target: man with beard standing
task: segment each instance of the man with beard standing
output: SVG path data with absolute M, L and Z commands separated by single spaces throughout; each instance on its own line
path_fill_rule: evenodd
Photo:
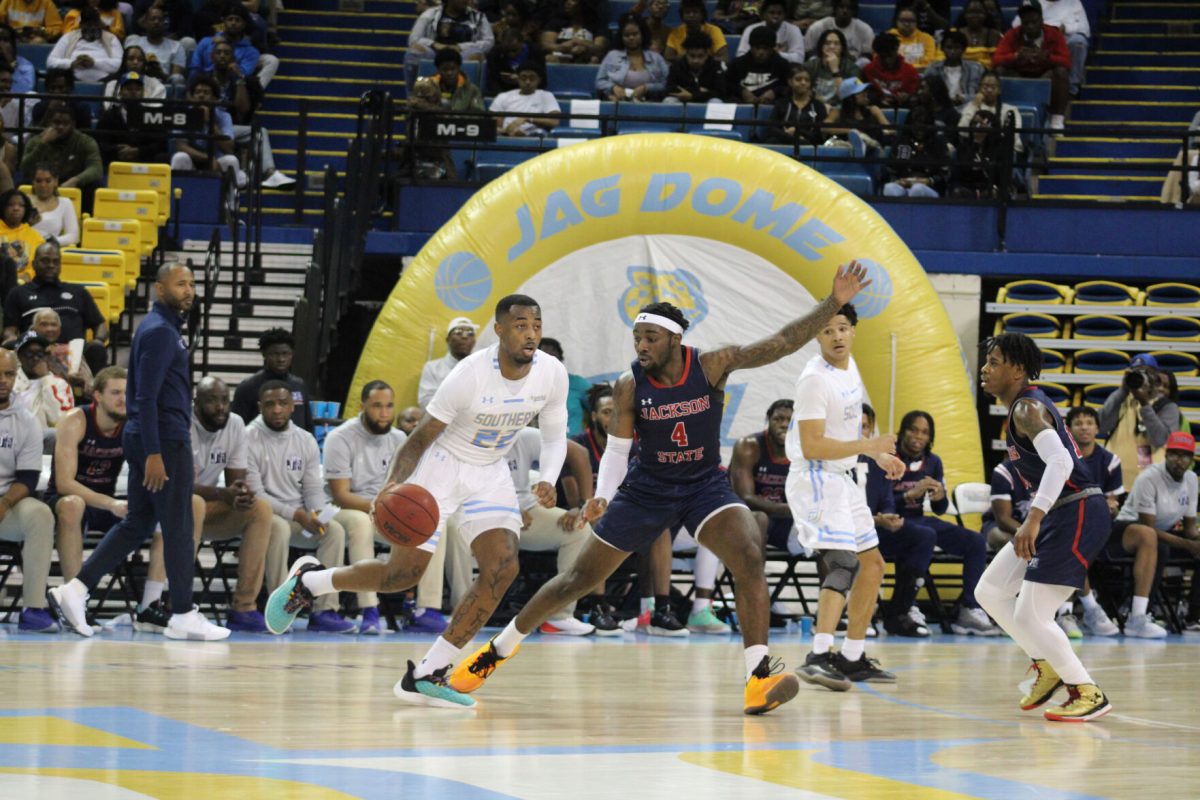
M 195 281 L 190 268 L 180 264 L 165 264 L 156 272 L 156 301 L 136 331 L 131 345 L 127 389 L 127 420 L 121 441 L 130 466 L 128 514 L 122 521 L 110 529 L 74 579 L 49 591 L 49 602 L 65 625 L 86 638 L 94 634 L 85 617 L 88 596 L 103 576 L 112 572 L 126 557 L 150 537 L 157 522 L 162 528 L 173 613 L 164 634 L 173 639 L 214 640 L 228 638 L 230 631 L 209 622 L 192 603 L 194 567 L 192 498 L 193 470 L 190 440 L 191 400 L 188 350 L 180 328 L 195 299 Z

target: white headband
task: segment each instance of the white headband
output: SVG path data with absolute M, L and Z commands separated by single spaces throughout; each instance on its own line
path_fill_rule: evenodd
M 635 324 L 644 323 L 654 324 L 666 329 L 674 334 L 683 335 L 684 329 L 675 321 L 667 317 L 650 313 L 640 313 L 635 319 Z

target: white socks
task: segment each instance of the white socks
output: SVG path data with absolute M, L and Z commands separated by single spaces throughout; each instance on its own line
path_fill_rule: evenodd
M 834 640 L 834 635 L 825 633 L 815 633 L 813 639 L 813 645 L 812 652 L 817 655 L 820 655 L 831 651 Z
M 865 649 L 865 640 L 852 640 L 847 638 L 844 641 L 840 652 L 843 657 L 850 661 L 857 661 L 863 656 Z
M 769 655 L 769 650 L 767 645 L 752 645 L 744 649 L 744 653 L 746 672 L 746 680 L 749 680 L 753 672 L 761 662 L 764 656 Z
M 154 603 L 160 600 L 165 589 L 166 583 L 162 582 L 148 580 L 145 582 L 141 605 L 142 610 L 147 608 Z
M 522 633 L 516 628 L 515 617 L 492 641 L 498 655 L 503 658 L 509 658 L 527 635 Z
M 336 591 L 333 585 L 333 576 L 336 569 L 330 568 L 322 570 L 314 570 L 303 573 L 300 579 L 306 588 L 315 596 L 332 593 Z
M 1132 598 L 1131 609 L 1131 617 L 1137 617 L 1146 615 L 1148 608 L 1148 597 L 1143 597 L 1135 596 Z
M 1099 605 L 1094 592 L 1090 592 L 1087 594 L 1080 594 L 1078 595 L 1085 612 L 1093 611 L 1099 608 Z
M 414 677 L 419 678 L 427 676 L 451 664 L 458 659 L 462 649 L 451 644 L 440 635 L 426 655 L 416 667 L 414 671 Z

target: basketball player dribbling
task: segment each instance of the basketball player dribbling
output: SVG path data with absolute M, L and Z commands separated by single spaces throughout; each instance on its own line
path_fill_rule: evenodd
M 1111 524 L 1106 498 L 1093 479 L 1053 401 L 1029 382 L 1039 377 L 1043 355 L 1030 337 L 1007 332 L 984 342 L 985 361 L 981 368 L 981 387 L 1009 410 L 1006 437 L 1008 459 L 1025 488 L 1034 495 L 1027 516 L 1012 539 L 997 554 L 976 586 L 977 601 L 1033 660 L 1034 685 L 1020 701 L 1021 710 L 1033 710 L 1049 701 L 1057 689 L 1065 685 L 1069 693 L 1066 703 L 1043 712 L 1046 720 L 1084 723 L 1110 712 L 1111 706 L 1076 655 L 1065 632 L 1055 621 L 1056 610 L 1084 584 L 1089 564 L 1109 539 Z
M 537 416 L 541 433 L 540 480 L 532 489 L 542 507 L 555 506 L 555 483 L 566 457 L 568 375 L 560 361 L 538 350 L 542 330 L 541 311 L 536 301 L 524 295 L 508 295 L 497 303 L 494 329 L 499 342 L 462 359 L 438 389 L 420 422 L 397 454 L 384 493 L 394 484 L 406 482 L 424 487 L 438 502 L 440 517 L 435 535 L 416 549 L 394 545 L 387 563 L 373 559 L 336 569 L 323 569 L 311 556 L 298 559 L 289 577 L 270 597 L 265 614 L 270 630 L 282 634 L 315 596 L 338 591 L 397 592 L 417 585 L 445 529 L 446 521 L 461 508 L 465 518 L 458 531 L 469 541 L 480 575 L 456 608 L 450 624 L 417 666 L 410 661 L 406 673 L 393 690 L 400 699 L 421 705 L 455 708 L 474 706 L 476 700 L 448 685 L 449 671 L 464 647 L 491 616 L 518 572 L 518 536 L 523 521 L 506 458 L 518 433 Z
M 726 473 L 720 469 L 720 430 L 725 382 L 732 371 L 768 365 L 798 350 L 868 283 L 865 268 L 853 262 L 837 270 L 830 296 L 809 313 L 768 338 L 747 346 L 730 346 L 705 352 L 681 343 L 688 323 L 680 309 L 666 302 L 644 307 L 635 319 L 633 335 L 637 358 L 614 385 L 614 411 L 599 472 L 596 495 L 584 511 L 589 521 L 596 521 L 594 535 L 571 568 L 544 585 L 505 629 L 455 669 L 449 684 L 461 693 L 477 690 L 499 665 L 516 653 L 521 641 L 563 604 L 579 598 L 613 573 L 628 556 L 680 522 L 734 574 L 737 608 L 742 628 L 746 672 L 744 714 L 763 714 L 794 698 L 800 680 L 768 657 L 768 597 L 757 524 L 746 505 L 733 491 Z M 641 455 L 631 468 L 627 458 L 636 431 Z

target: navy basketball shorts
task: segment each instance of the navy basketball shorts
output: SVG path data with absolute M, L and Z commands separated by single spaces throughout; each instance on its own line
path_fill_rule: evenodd
M 85 536 L 90 532 L 105 533 L 121 521 L 108 510 L 87 506 L 82 521 L 82 532 Z M 43 500 L 57 516 L 56 505 L 61 496 L 46 493 Z
M 1025 574 L 1025 581 L 1073 587 L 1082 590 L 1090 563 L 1101 553 L 1109 539 L 1112 523 L 1106 499 L 1102 494 L 1096 494 L 1068 504 L 1051 512 L 1043 519 L 1035 546 L 1036 552 Z
M 768 521 L 767 536 L 767 541 L 768 545 L 774 548 L 787 551 L 789 538 L 794 525 L 793 519 L 789 517 L 769 517 Z
M 726 471 L 714 469 L 709 477 L 696 479 L 684 484 L 667 483 L 651 476 L 638 465 L 633 465 L 606 511 L 594 527 L 594 533 L 601 541 L 620 551 L 634 552 L 653 542 L 665 530 L 682 525 L 703 545 L 704 524 L 719 511 L 736 506 L 745 508 L 745 503 L 732 491 Z

